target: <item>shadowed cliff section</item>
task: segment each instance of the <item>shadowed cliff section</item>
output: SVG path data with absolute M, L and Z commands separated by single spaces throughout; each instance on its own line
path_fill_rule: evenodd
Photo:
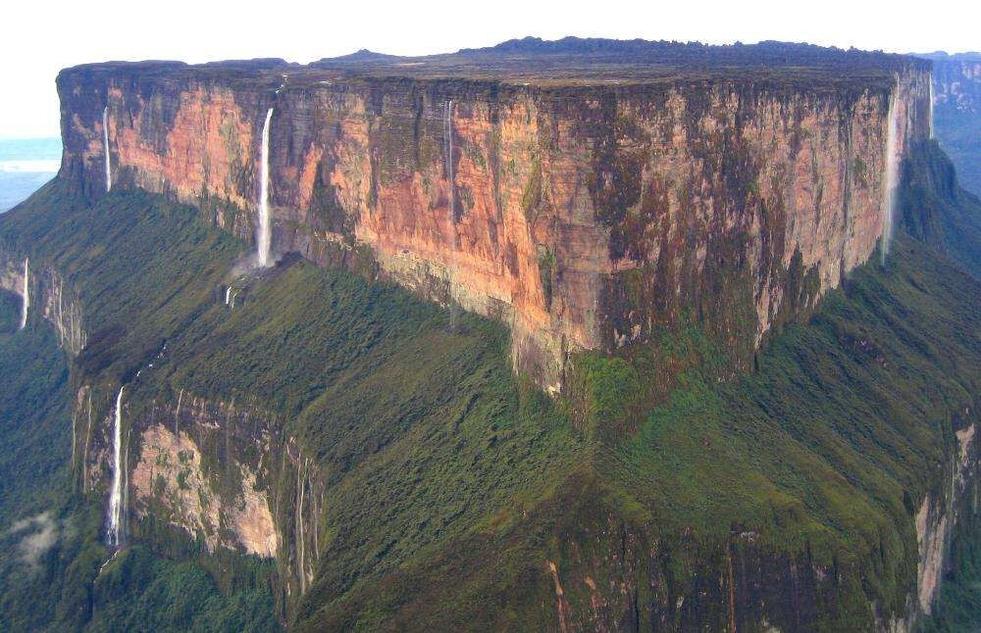
M 981 277 L 981 249 L 977 248 L 981 241 L 981 198 L 961 188 L 951 161 L 940 148 L 936 141 L 917 144 L 903 165 L 902 184 L 899 196 L 902 213 L 901 219 L 910 235 L 942 252 L 961 265 L 976 278 Z
M 933 65 L 932 74 L 934 93 L 934 106 L 935 136 L 956 167 L 962 186 L 976 195 L 981 195 L 981 114 L 981 53 L 975 52 L 950 55 L 942 52 L 918 56 L 932 60 Z

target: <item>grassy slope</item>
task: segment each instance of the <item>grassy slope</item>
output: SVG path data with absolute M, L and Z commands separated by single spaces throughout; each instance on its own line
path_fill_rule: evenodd
M 278 269 L 238 296 L 234 310 L 216 304 L 170 344 L 167 361 L 155 374 L 170 390 L 181 388 L 212 397 L 256 399 L 262 407 L 281 414 L 309 454 L 316 457 L 328 485 L 321 533 L 322 563 L 308 602 L 316 604 L 411 560 L 423 560 L 451 538 L 469 533 L 508 507 L 516 512 L 543 496 L 577 464 L 584 444 L 550 400 L 512 376 L 503 328 L 479 318 L 463 317 L 451 331 L 447 313 L 388 286 L 371 286 L 345 272 L 320 270 L 306 263 L 299 262 Z
M 666 536 L 690 526 L 721 538 L 734 524 L 757 531 L 776 549 L 797 549 L 807 544 L 818 562 L 853 562 L 862 568 L 870 595 L 893 609 L 901 608 L 915 564 L 915 538 L 910 532 L 911 499 L 918 499 L 937 481 L 944 443 L 951 441 L 951 418 L 973 401 L 981 386 L 981 348 L 977 336 L 981 323 L 976 312 L 977 283 L 930 255 L 919 244 L 900 242 L 886 272 L 868 266 L 850 279 L 845 291 L 829 295 L 809 326 L 792 326 L 760 356 L 758 372 L 732 384 L 714 385 L 699 371 L 690 372 L 687 387 L 672 393 L 668 402 L 652 411 L 636 437 L 611 452 L 605 466 L 631 499 L 650 513 Z
M 950 440 L 952 415 L 973 401 L 981 383 L 981 320 L 976 312 L 977 283 L 917 243 L 901 239 L 886 271 L 872 265 L 856 273 L 843 292 L 832 293 L 809 325 L 793 325 L 760 356 L 758 373 L 733 382 L 716 382 L 718 351 L 696 331 L 667 337 L 659 346 L 626 361 L 592 359 L 590 380 L 598 386 L 591 408 L 600 426 L 631 410 L 631 384 L 639 391 L 645 376 L 658 373 L 652 363 L 695 365 L 681 375 L 679 388 L 647 415 L 636 435 L 598 434 L 592 460 L 521 515 L 507 514 L 467 537 L 456 539 L 431 558 L 414 560 L 375 583 L 363 585 L 319 612 L 309 612 L 301 629 L 474 630 L 530 629 L 554 624 L 554 601 L 544 561 L 556 561 L 566 578 L 575 578 L 585 557 L 576 550 L 618 551 L 618 531 L 605 524 L 610 520 L 674 556 L 662 565 L 672 596 L 689 591 L 732 529 L 757 531 L 767 550 L 798 552 L 807 547 L 818 564 L 836 564 L 842 572 L 837 614 L 827 613 L 820 624 L 825 630 L 859 630 L 872 626 L 867 599 L 875 599 L 889 610 L 901 611 L 915 576 L 915 535 L 912 531 L 913 502 L 938 480 L 942 446 Z M 604 573 L 641 586 L 648 580 L 625 568 L 594 566 L 590 573 Z M 566 584 L 566 598 L 589 612 L 589 593 Z
M 90 208 L 73 202 L 52 185 L 0 227 L 0 239 L 30 244 L 32 259 L 54 262 L 80 292 L 91 342 L 78 361 L 79 375 L 86 381 L 117 383 L 127 379 L 168 341 L 167 355 L 142 382 L 149 393 L 181 388 L 212 397 L 249 399 L 290 421 L 290 428 L 313 455 L 322 456 L 330 485 L 331 506 L 322 526 L 329 562 L 315 593 L 349 586 L 355 580 L 389 568 L 485 521 L 504 504 L 518 506 L 538 497 L 573 464 L 580 442 L 550 401 L 530 387 L 518 385 L 510 371 L 503 328 L 480 319 L 466 317 L 451 333 L 446 313 L 395 288 L 368 285 L 347 273 L 323 271 L 299 261 L 283 266 L 242 290 L 232 311 L 220 303 L 217 289 L 242 246 L 202 226 L 192 211 L 140 193 L 114 193 Z
M 981 199 L 960 187 L 952 162 L 940 148 L 936 141 L 929 141 L 914 146 L 908 159 L 904 161 L 902 182 L 899 195 L 899 203 L 903 213 L 902 220 L 907 231 L 920 240 L 932 245 L 943 252 L 977 278 L 981 278 L 981 210 Z
M 899 241 L 889 267 L 859 270 L 843 292 L 832 293 L 809 326 L 792 326 L 759 359 L 759 373 L 737 381 L 717 383 L 722 355 L 696 330 L 666 335 L 663 341 L 626 359 L 581 358 L 584 374 L 584 401 L 553 403 L 511 377 L 505 334 L 499 326 L 469 316 L 452 332 L 445 313 L 391 287 L 370 286 L 345 273 L 319 270 L 301 261 L 277 269 L 244 290 L 234 311 L 222 306 L 216 291 L 243 245 L 203 226 L 194 211 L 146 194 L 116 192 L 90 209 L 62 196 L 55 184 L 0 223 L 0 239 L 28 246 L 32 259 L 53 261 L 80 291 L 92 342 L 77 369 L 91 380 L 115 381 L 134 372 L 167 340 L 167 359 L 152 374 L 156 388 L 182 388 L 207 396 L 252 398 L 281 416 L 311 454 L 317 456 L 329 485 L 321 541 L 323 563 L 298 615 L 305 627 L 520 628 L 555 623 L 551 582 L 543 562 L 554 559 L 565 574 L 573 564 L 569 547 L 594 541 L 608 519 L 628 524 L 650 542 L 674 548 L 680 563 L 668 565 L 669 583 L 676 592 L 693 582 L 691 571 L 735 525 L 756 529 L 769 549 L 797 550 L 807 543 L 819 561 L 844 558 L 856 565 L 843 587 L 843 617 L 865 623 L 864 596 L 896 609 L 909 589 L 914 542 L 909 520 L 912 504 L 932 484 L 951 413 L 978 393 L 977 283 L 910 241 Z M 178 564 L 119 561 L 154 570 L 156 580 L 126 585 L 122 600 L 160 614 L 151 597 L 136 591 L 136 584 L 158 587 L 162 597 L 172 575 L 190 574 Z M 92 542 L 63 557 L 72 591 L 94 591 L 86 583 L 99 563 L 101 547 Z M 681 373 L 678 388 L 650 412 L 637 409 L 645 380 L 689 366 Z M 98 533 L 99 507 L 86 516 L 83 533 Z M 574 429 L 571 418 L 588 417 L 588 435 Z M 634 417 L 630 435 L 607 431 Z M 164 609 L 192 612 L 208 603 Z
M 0 446 L 9 447 L 0 452 L 0 530 L 19 517 L 40 512 L 50 504 L 52 498 L 65 493 L 69 481 L 67 467 L 71 453 L 70 398 L 68 384 L 68 371 L 64 356 L 58 348 L 56 334 L 36 316 L 32 316 L 30 326 L 18 332 L 21 310 L 21 300 L 19 296 L 0 290 Z M 45 488 L 38 490 L 38 480 L 45 482 Z
M 198 631 L 225 630 L 266 631 L 278 629 L 268 580 L 270 566 L 236 562 L 223 567 L 244 567 L 254 580 L 247 587 L 221 592 L 216 581 L 222 572 L 208 573 L 209 562 L 177 562 L 155 557 L 139 548 L 127 552 L 98 574 L 109 554 L 102 543 L 103 512 L 100 496 L 86 500 L 70 498 L 70 396 L 65 358 L 49 325 L 37 317 L 24 332 L 10 333 L 19 316 L 20 300 L 4 293 L 0 305 L 0 395 L 4 440 L 23 450 L 4 452 L 2 522 L 47 510 L 58 539 L 35 564 L 27 565 L 22 557 L 26 537 L 41 532 L 39 524 L 15 533 L 4 532 L 0 571 L 0 618 L 11 631 L 69 630 Z M 132 372 L 169 337 L 186 326 L 205 302 L 241 245 L 200 223 L 196 210 L 165 203 L 159 198 L 130 193 L 108 197 L 93 207 L 69 196 L 53 181 L 23 205 L 0 218 L 0 240 L 38 262 L 52 263 L 80 293 L 91 342 L 73 368 L 78 380 L 86 382 L 115 381 Z

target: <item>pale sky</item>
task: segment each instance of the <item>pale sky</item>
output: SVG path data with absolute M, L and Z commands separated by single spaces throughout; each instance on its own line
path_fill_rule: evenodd
M 796 2 L 789 0 L 651 0 L 635 2 L 604 0 L 546 2 L 533 0 L 349 0 L 345 2 L 284 0 L 265 2 L 202 0 L 92 0 L 86 1 L 10 0 L 2 10 L 5 24 L 0 39 L 0 80 L 5 88 L 0 103 L 0 137 L 57 136 L 59 108 L 53 80 L 60 68 L 82 63 L 115 60 L 172 59 L 190 62 L 275 56 L 300 63 L 366 48 L 389 54 L 416 55 L 491 45 L 507 39 L 531 35 L 553 40 L 565 36 L 660 39 L 713 43 L 752 42 L 770 39 L 900 52 L 945 50 L 955 52 L 981 49 L 980 12 L 968 10 L 968 0 L 903 1 L 831 0 Z

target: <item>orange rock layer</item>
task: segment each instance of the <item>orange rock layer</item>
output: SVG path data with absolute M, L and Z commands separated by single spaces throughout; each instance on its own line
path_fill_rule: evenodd
M 551 89 L 448 81 L 373 80 L 321 81 L 280 87 L 179 73 L 140 78 L 133 72 L 65 73 L 59 78 L 66 150 L 61 172 L 97 196 L 104 188 L 103 107 L 108 106 L 109 158 L 115 184 L 165 193 L 208 210 L 218 225 L 251 240 L 257 221 L 261 127 L 268 107 L 272 107 L 269 184 L 275 252 L 297 251 L 320 264 L 337 263 L 369 251 L 380 274 L 430 299 L 499 319 L 512 329 L 514 364 L 552 391 L 560 389 L 571 352 L 587 349 L 611 350 L 647 339 L 656 328 L 699 317 L 734 347 L 756 348 L 772 325 L 813 307 L 816 299 L 871 256 L 883 231 L 888 114 L 891 99 L 898 124 L 897 156 L 929 131 L 928 73 L 914 69 L 896 75 L 891 88 L 797 91 L 732 82 Z

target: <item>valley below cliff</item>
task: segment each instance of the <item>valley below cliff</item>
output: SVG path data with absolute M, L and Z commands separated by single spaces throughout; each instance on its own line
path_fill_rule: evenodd
M 960 189 L 949 163 L 930 135 L 929 66 L 909 58 L 791 46 L 792 69 L 761 73 L 753 61 L 785 58 L 788 50 L 723 48 L 702 73 L 678 75 L 687 48 L 616 49 L 603 72 L 571 69 L 560 47 L 543 53 L 528 41 L 406 65 L 370 56 L 298 67 L 273 60 L 198 66 L 166 63 L 91 65 L 60 75 L 65 152 L 59 177 L 0 219 L 0 434 L 15 450 L 2 458 L 0 618 L 15 630 L 472 631 L 910 631 L 954 621 L 944 587 L 967 587 L 980 562 L 978 402 L 981 356 L 976 230 L 981 202 Z M 271 262 L 263 267 L 261 233 L 268 221 Z

